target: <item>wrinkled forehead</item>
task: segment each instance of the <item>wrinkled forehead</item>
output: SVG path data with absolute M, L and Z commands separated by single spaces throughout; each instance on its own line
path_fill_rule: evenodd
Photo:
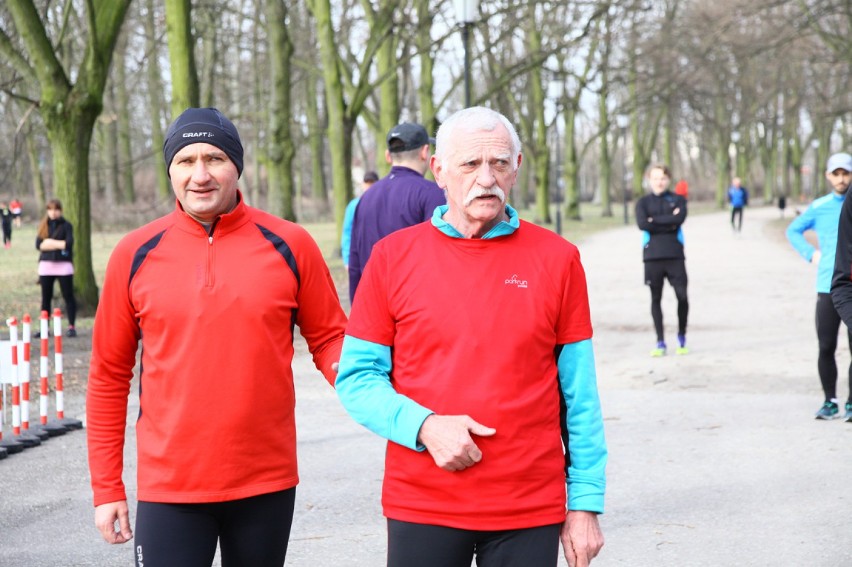
M 457 160 L 463 162 L 484 157 L 491 159 L 510 159 L 512 155 L 512 142 L 511 137 L 503 125 L 498 123 L 496 127 L 490 129 L 474 128 L 466 129 L 460 126 L 449 140 L 450 144 L 447 153 L 455 161 Z

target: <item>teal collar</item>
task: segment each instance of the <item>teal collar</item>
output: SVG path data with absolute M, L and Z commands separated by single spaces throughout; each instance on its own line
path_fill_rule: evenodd
M 500 222 L 487 232 L 482 238 L 487 239 L 509 235 L 519 228 L 519 218 L 516 210 L 507 204 L 505 210 L 509 220 Z M 437 206 L 434 212 L 431 221 L 434 226 L 446 235 L 455 238 L 464 238 L 461 233 L 443 219 L 448 210 L 448 205 Z

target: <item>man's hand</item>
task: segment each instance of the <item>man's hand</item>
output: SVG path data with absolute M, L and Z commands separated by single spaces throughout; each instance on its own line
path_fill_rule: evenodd
M 562 543 L 565 557 L 570 567 L 588 567 L 592 559 L 596 557 L 604 544 L 604 538 L 599 525 L 597 514 L 592 512 L 568 510 L 565 522 L 562 527 L 560 536 Z
M 124 543 L 132 539 L 133 535 L 130 526 L 129 513 L 126 500 L 114 502 L 100 505 L 95 508 L 95 524 L 97 528 L 106 542 L 112 544 L 117 544 Z M 115 522 L 118 521 L 119 527 L 119 531 L 115 532 Z
M 821 251 L 819 250 L 815 250 L 812 256 L 811 261 L 812 264 L 818 265 L 820 261 L 821 257 Z
M 418 434 L 418 439 L 427 449 L 438 467 L 448 471 L 460 471 L 472 466 L 482 460 L 482 453 L 470 435 L 489 436 L 496 434 L 496 430 L 478 423 L 467 415 L 457 416 L 444 416 L 431 414 L 423 423 Z

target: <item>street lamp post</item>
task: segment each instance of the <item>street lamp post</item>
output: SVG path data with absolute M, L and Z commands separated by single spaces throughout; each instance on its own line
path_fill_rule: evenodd
M 455 0 L 454 2 L 457 18 L 462 27 L 462 36 L 464 51 L 464 99 L 465 107 L 470 107 L 471 103 L 471 94 L 470 69 L 471 65 L 470 56 L 470 29 L 474 23 L 479 10 L 479 0 Z
M 616 116 L 616 122 L 619 129 L 623 153 L 622 166 L 621 186 L 623 206 L 623 218 L 625 226 L 629 223 L 628 216 L 628 197 L 629 191 L 627 185 L 626 175 L 627 167 L 627 155 L 626 132 L 629 122 L 629 117 L 623 113 Z

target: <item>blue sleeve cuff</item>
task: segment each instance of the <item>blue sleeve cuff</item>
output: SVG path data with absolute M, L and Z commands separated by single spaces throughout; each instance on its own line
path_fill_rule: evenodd
M 393 442 L 417 451 L 422 451 L 426 448 L 417 442 L 417 436 L 424 420 L 433 412 L 394 390 L 390 380 L 392 365 L 390 347 L 345 335 L 335 388 L 345 409 L 355 421 L 377 434 Z
M 566 472 L 568 509 L 604 513 L 604 495 L 606 486 L 605 471 L 607 460 L 607 452 L 601 408 L 597 388 L 594 355 L 591 339 L 563 345 L 557 363 L 561 391 L 567 407 L 566 424 L 568 435 L 568 450 L 571 463 Z

